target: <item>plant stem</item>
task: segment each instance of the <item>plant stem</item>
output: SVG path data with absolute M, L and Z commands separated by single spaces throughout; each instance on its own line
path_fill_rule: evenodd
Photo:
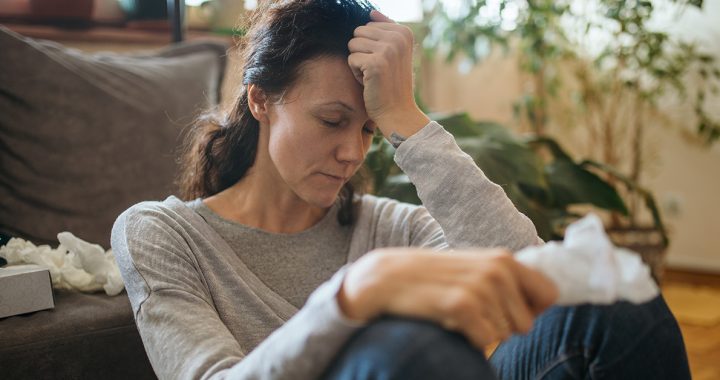
M 643 148 L 642 143 L 644 136 L 644 129 L 645 125 L 644 114 L 644 103 L 641 98 L 640 94 L 635 94 L 635 107 L 634 107 L 636 119 L 634 125 L 634 132 L 632 140 L 631 158 L 632 164 L 630 175 L 630 179 L 635 183 L 639 183 L 640 177 L 642 171 L 643 155 Z M 638 201 L 637 197 L 631 197 L 631 208 L 630 221 L 633 226 L 636 224 L 635 215 Z
M 547 105 L 546 98 L 545 74 L 544 65 L 542 65 L 534 75 L 535 83 L 535 93 L 536 103 L 533 112 L 534 113 L 533 126 L 534 132 L 539 136 L 544 136 L 546 127 L 546 109 Z

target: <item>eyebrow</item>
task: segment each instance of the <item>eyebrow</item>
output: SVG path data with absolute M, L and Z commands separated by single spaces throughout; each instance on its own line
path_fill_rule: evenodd
M 332 101 L 330 102 L 318 104 L 318 106 L 323 106 L 338 105 L 346 109 L 351 112 L 355 112 L 355 111 L 352 107 L 345 103 L 341 101 Z

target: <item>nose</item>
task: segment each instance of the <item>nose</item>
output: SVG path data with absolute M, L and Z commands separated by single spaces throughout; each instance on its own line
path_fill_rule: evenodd
M 336 152 L 336 157 L 338 161 L 345 163 L 356 165 L 360 165 L 363 161 L 365 157 L 365 151 L 363 131 L 361 130 L 353 129 L 348 129 L 348 133 L 343 134 L 342 140 L 338 146 Z

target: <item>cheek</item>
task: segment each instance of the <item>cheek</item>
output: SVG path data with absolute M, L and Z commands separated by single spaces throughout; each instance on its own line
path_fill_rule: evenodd
M 288 128 L 281 125 L 275 125 L 270 129 L 269 148 L 269 154 L 271 159 L 280 173 L 284 175 L 295 170 L 296 169 L 291 166 L 300 162 L 301 158 L 297 156 L 299 152 L 296 139 L 293 136 L 292 128 Z
M 308 175 L 310 171 L 319 169 L 317 164 L 322 158 L 323 153 L 318 149 L 322 146 L 318 136 L 314 136 L 301 125 L 297 124 L 283 123 L 276 123 L 270 130 L 269 146 L 268 148 L 270 157 L 277 169 L 287 182 L 294 182 L 299 180 L 304 176 Z

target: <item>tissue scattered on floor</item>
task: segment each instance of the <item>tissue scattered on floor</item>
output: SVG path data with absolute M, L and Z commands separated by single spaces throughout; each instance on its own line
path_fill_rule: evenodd
M 528 247 L 516 253 L 515 259 L 543 273 L 555 282 L 559 290 L 558 305 L 573 305 L 585 303 L 609 304 L 623 299 L 634 303 L 641 303 L 651 300 L 659 294 L 659 290 L 651 275 L 650 270 L 642 261 L 639 255 L 631 251 L 614 246 L 604 231 L 603 225 L 599 217 L 592 213 L 567 227 L 563 243 L 550 242 L 542 246 Z
M 54 249 L 47 245 L 36 246 L 32 243 L 19 238 L 13 238 L 4 246 L 0 247 L 0 256 L 6 259 L 9 265 L 20 264 L 37 264 L 49 268 L 54 288 L 76 290 L 83 292 L 95 292 L 103 289 L 108 295 L 117 295 L 123 290 L 124 286 L 118 267 L 111 250 L 105 251 L 100 245 L 88 243 L 76 237 L 71 232 L 60 232 L 58 236 L 59 244 L 58 248 Z

